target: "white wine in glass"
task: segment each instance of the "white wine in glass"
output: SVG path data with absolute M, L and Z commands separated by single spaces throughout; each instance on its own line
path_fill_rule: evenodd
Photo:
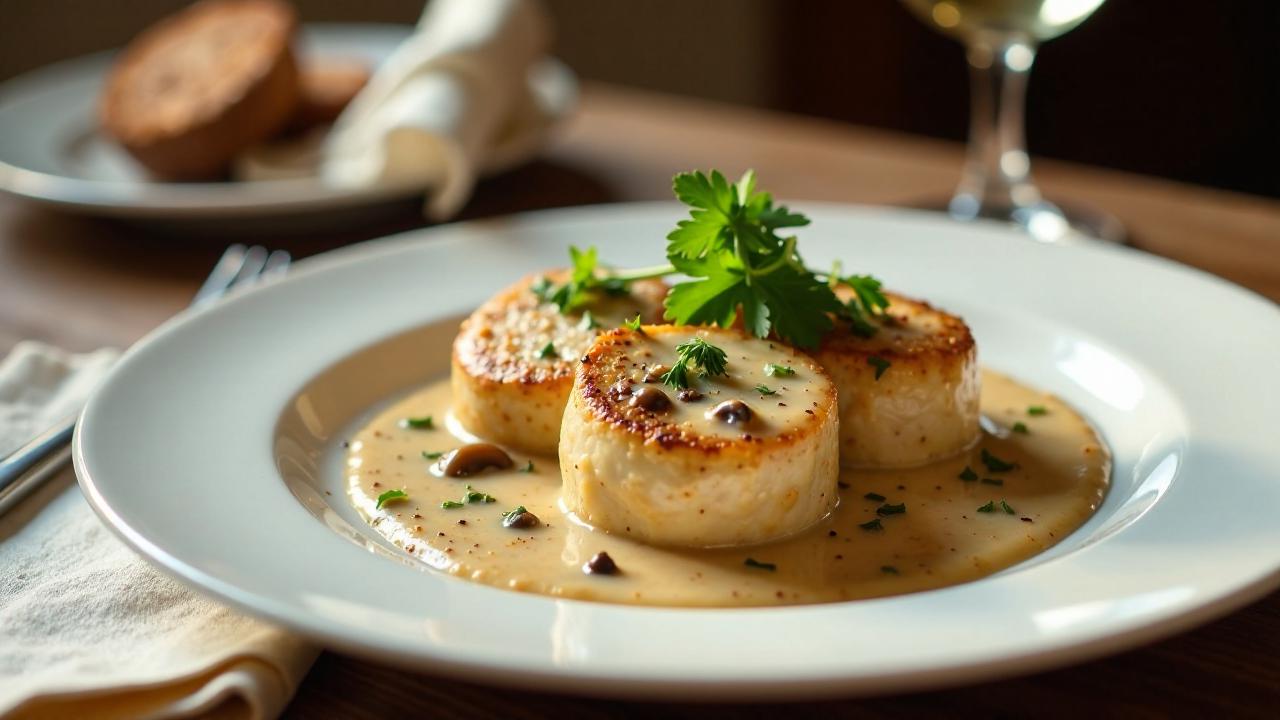
M 971 117 L 967 158 L 962 180 L 948 207 L 952 216 L 960 219 L 989 218 L 1007 220 L 1022 226 L 1033 238 L 1047 242 L 1062 240 L 1074 229 L 1095 238 L 1122 241 L 1125 232 L 1117 220 L 1101 211 L 1079 211 L 1068 213 L 1043 198 L 1031 178 L 1024 133 L 1025 89 L 1038 44 L 1058 36 L 1081 24 L 1104 0 L 902 0 L 922 21 L 963 42 L 971 71 Z

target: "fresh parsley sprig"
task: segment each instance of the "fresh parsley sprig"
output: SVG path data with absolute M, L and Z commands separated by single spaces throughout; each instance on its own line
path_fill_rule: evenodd
M 688 372 L 691 364 L 701 370 L 701 375 L 705 377 L 723 375 L 727 374 L 727 355 L 724 350 L 699 337 L 694 337 L 689 340 L 676 345 L 677 360 L 667 372 L 662 375 L 663 383 L 676 389 L 688 388 Z
M 569 248 L 573 267 L 568 282 L 557 285 L 544 278 L 532 286 L 533 292 L 565 313 L 574 312 L 602 294 L 622 294 L 633 281 L 681 273 L 689 279 L 673 285 L 664 302 L 666 320 L 685 325 L 714 324 L 725 328 L 739 322 L 758 338 L 774 335 L 786 342 L 805 348 L 815 347 L 837 318 L 848 322 L 855 333 L 868 337 L 877 330 L 871 319 L 882 314 L 889 303 L 875 278 L 865 275 L 842 275 L 838 266 L 829 274 L 808 269 L 797 249 L 797 239 L 784 230 L 809 224 L 809 218 L 774 203 L 771 194 L 757 190 L 755 173 L 749 170 L 732 185 L 719 171 L 694 171 L 676 175 L 672 187 L 678 199 L 690 207 L 690 213 L 667 237 L 667 265 L 623 272 L 600 268 L 596 248 Z M 841 303 L 835 288 L 848 285 L 854 297 Z

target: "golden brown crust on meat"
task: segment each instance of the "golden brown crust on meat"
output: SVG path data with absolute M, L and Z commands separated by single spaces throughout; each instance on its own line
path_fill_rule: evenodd
M 927 302 L 910 298 L 895 293 L 885 292 L 891 303 L 883 318 L 871 320 L 879 329 L 872 337 L 858 336 L 846 322 L 837 321 L 836 328 L 825 336 L 817 354 L 837 353 L 843 356 L 876 356 L 905 366 L 924 356 L 942 357 L 966 355 L 974 351 L 975 341 L 967 325 L 961 318 L 936 309 Z M 853 293 L 849 288 L 842 286 L 835 291 L 841 300 L 848 300 Z
M 822 378 L 829 391 L 821 397 L 809 398 L 815 406 L 806 415 L 806 425 L 763 436 L 745 430 L 741 435 L 730 437 L 705 435 L 670 421 L 665 415 L 644 409 L 630 402 L 628 397 L 618 392 L 619 386 L 635 385 L 636 363 L 626 357 L 624 349 L 644 340 L 641 335 L 688 334 L 690 327 L 669 325 L 647 326 L 638 331 L 620 328 L 601 335 L 583 358 L 578 368 L 577 392 L 596 418 L 647 443 L 657 444 L 666 449 L 681 448 L 710 454 L 756 446 L 769 450 L 794 445 L 818 430 L 827 416 L 837 411 L 835 388 L 825 370 L 809 356 L 780 343 L 773 344 L 780 353 L 789 356 L 791 363 L 809 373 Z M 746 337 L 746 333 L 733 329 L 705 328 L 710 343 L 715 344 L 715 335 Z

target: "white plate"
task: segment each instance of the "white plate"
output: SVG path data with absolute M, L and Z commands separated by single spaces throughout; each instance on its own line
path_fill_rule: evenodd
M 123 150 L 101 135 L 97 128 L 97 98 L 114 53 L 102 53 L 60 63 L 24 75 L 0 86 L 0 191 L 100 215 L 168 219 L 260 217 L 362 206 L 421 194 L 422 190 L 401 187 L 339 188 L 311 179 L 240 182 L 182 183 L 151 181 Z M 544 119 L 505 139 L 493 151 L 483 171 L 492 174 L 523 163 L 535 155 L 550 128 L 570 111 L 576 101 L 577 84 L 572 72 L 559 61 L 546 60 L 532 71 L 529 81 Z M 360 24 L 318 24 L 304 27 L 299 50 L 304 55 L 358 58 L 376 66 L 411 33 L 408 26 Z
M 806 258 L 820 265 L 840 256 L 849 270 L 876 272 L 892 287 L 928 298 L 970 320 L 986 364 L 1064 396 L 1099 426 L 1116 453 L 1113 487 L 1100 512 L 1051 551 L 990 578 L 941 590 L 869 601 L 772 609 L 688 610 L 605 605 L 503 591 L 437 573 L 384 546 L 345 509 L 333 449 L 342 436 L 333 423 L 354 398 L 368 406 L 444 371 L 453 324 L 488 295 L 529 270 L 562 264 L 567 244 L 599 244 L 603 258 L 630 267 L 661 260 L 664 234 L 681 214 L 675 205 L 653 204 L 564 210 L 442 227 L 349 248 L 304 262 L 285 280 L 169 322 L 131 350 L 85 408 L 75 442 L 75 464 L 91 504 L 122 538 L 164 570 L 220 599 L 347 651 L 479 681 L 591 693 L 744 698 L 875 692 L 934 686 L 1022 673 L 1114 652 L 1208 621 L 1262 595 L 1280 582 L 1280 443 L 1275 442 L 1275 412 L 1280 406 L 1280 315 L 1273 304 L 1211 276 L 1131 250 L 1099 244 L 1045 247 L 995 225 L 958 225 L 925 213 L 801 204 L 815 222 L 801 234 Z M 364 366 L 355 383 L 340 377 L 353 364 Z

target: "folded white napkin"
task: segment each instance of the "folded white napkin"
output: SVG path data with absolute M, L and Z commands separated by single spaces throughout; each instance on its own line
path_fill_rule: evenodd
M 282 711 L 317 654 L 317 649 L 288 633 L 210 602 L 156 571 L 115 538 L 93 515 L 68 471 L 0 518 L 0 718 L 173 718 L 209 715 L 224 718 L 273 718 Z M 75 356 L 39 343 L 22 343 L 0 365 L 0 457 L 75 410 L 117 357 L 111 349 Z
M 317 173 L 327 184 L 355 188 L 381 185 L 429 190 L 426 212 L 434 219 L 448 219 L 467 201 L 477 176 L 499 139 L 519 132 L 522 125 L 545 124 L 529 87 L 530 68 L 547 52 L 551 26 L 539 0 L 431 0 L 412 34 L 376 71 L 366 86 L 349 104 L 327 135 L 312 137 L 293 144 L 258 149 L 240 160 L 237 173 L 243 179 L 267 179 Z M 308 157 L 319 141 L 318 157 Z

